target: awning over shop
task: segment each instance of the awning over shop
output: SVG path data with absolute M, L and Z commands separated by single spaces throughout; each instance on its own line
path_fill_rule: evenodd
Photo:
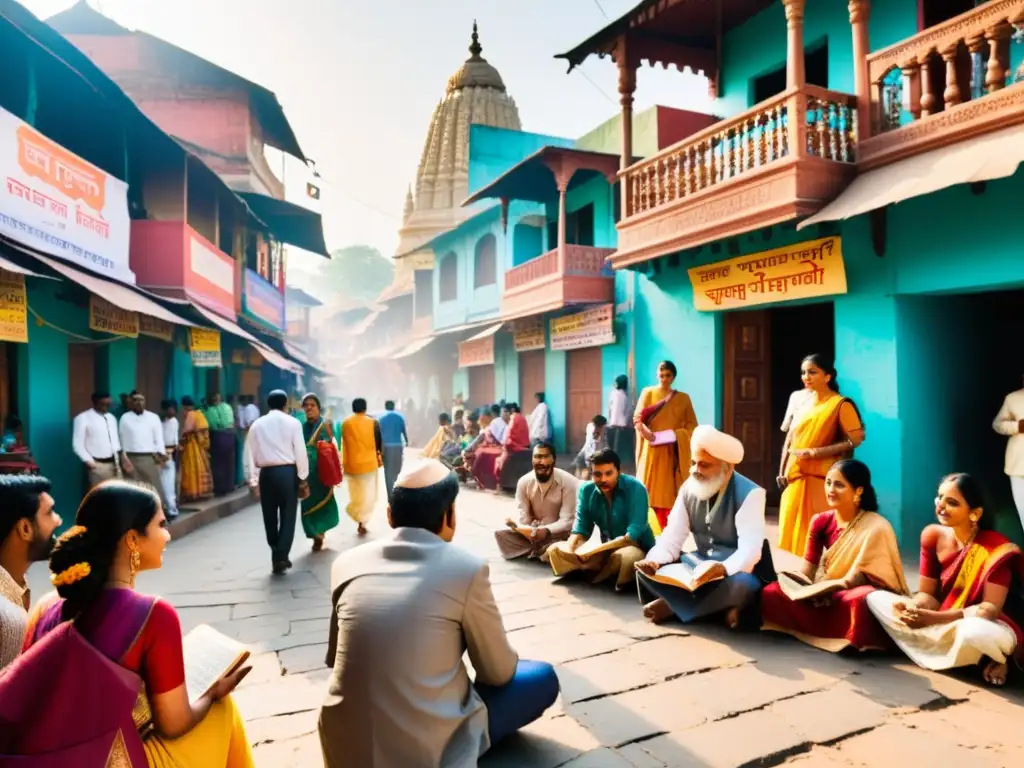
M 192 307 L 209 322 L 223 331 L 234 335 L 257 346 L 259 348 L 263 348 L 266 346 L 254 336 L 240 327 L 234 322 L 215 313 L 196 303 L 192 303 Z
M 1013 175 L 1024 158 L 1024 125 L 1018 125 L 990 134 L 969 139 L 869 171 L 859 176 L 830 204 L 798 225 L 800 229 L 822 222 L 843 220 L 911 198 L 932 193 L 954 185 L 1005 178 Z
M 504 322 L 499 322 L 470 337 L 465 341 L 475 341 L 492 336 L 504 326 Z
M 195 324 L 166 309 L 155 301 L 148 298 L 126 285 L 105 280 L 80 271 L 57 260 L 31 252 L 32 256 L 69 280 L 76 283 L 95 295 L 125 311 L 141 313 L 176 325 L 194 326 Z
M 56 279 L 49 276 L 38 273 L 17 264 L 0 256 L 0 269 L 13 273 L 20 274 L 33 277 L 49 279 Z
M 395 354 L 391 356 L 391 359 L 400 359 L 408 357 L 426 348 L 435 338 L 431 336 L 416 340 L 407 345 Z
M 274 236 L 280 241 L 325 257 L 330 258 L 325 242 L 321 215 L 302 206 L 262 194 L 250 192 L 236 193 L 244 200 L 256 216 L 265 222 Z
M 297 363 L 318 373 L 328 375 L 328 373 L 324 368 L 313 362 L 306 353 L 287 341 L 282 341 L 283 348 L 289 358 Z
M 257 342 L 250 341 L 250 346 L 254 349 L 270 364 L 284 371 L 299 374 L 305 373 L 300 366 L 288 360 L 283 356 L 268 347 Z

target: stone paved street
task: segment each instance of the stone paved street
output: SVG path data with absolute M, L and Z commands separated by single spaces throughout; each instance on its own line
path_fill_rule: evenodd
M 465 490 L 460 496 L 457 542 L 490 559 L 492 580 L 513 644 L 523 657 L 544 659 L 557 665 L 563 697 L 544 719 L 489 753 L 480 765 L 543 768 L 655 768 L 661 766 L 793 765 L 803 768 L 845 766 L 969 767 L 1024 766 L 1023 695 L 984 689 L 973 676 L 955 677 L 924 672 L 896 658 L 836 656 L 805 647 L 793 640 L 759 634 L 733 634 L 716 625 L 652 627 L 641 619 L 636 598 L 578 584 L 554 585 L 548 570 L 536 563 L 504 563 L 489 532 L 513 511 L 513 500 Z M 237 693 L 260 768 L 320 767 L 316 720 L 328 676 L 324 663 L 327 633 L 329 567 L 337 554 L 359 543 L 347 518 L 327 537 L 328 549 L 314 556 L 299 530 L 292 558 L 295 567 L 286 578 L 271 577 L 259 510 L 254 506 L 171 544 L 163 570 L 143 576 L 141 588 L 168 597 L 179 609 L 186 630 L 205 622 L 252 645 L 254 670 Z M 386 532 L 383 503 L 371 526 L 372 537 Z M 45 588 L 43 568 L 31 572 L 37 595 Z

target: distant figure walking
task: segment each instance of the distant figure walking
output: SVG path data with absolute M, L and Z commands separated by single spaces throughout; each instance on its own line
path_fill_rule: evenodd
M 346 512 L 358 525 L 358 535 L 367 534 L 366 525 L 371 518 L 378 495 L 378 471 L 383 465 L 382 451 L 383 443 L 380 425 L 376 420 L 366 414 L 367 404 L 364 398 L 355 398 L 352 404 L 353 414 L 342 423 L 343 458 L 350 499 Z
M 397 478 L 402 469 L 404 449 L 409 443 L 405 420 L 403 416 L 395 411 L 395 402 L 389 399 L 385 404 L 385 414 L 379 419 L 379 423 L 382 440 L 382 457 L 387 497 L 390 502 L 394 486 Z

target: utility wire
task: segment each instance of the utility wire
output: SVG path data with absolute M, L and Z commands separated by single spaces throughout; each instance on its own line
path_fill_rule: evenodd
M 590 77 L 582 68 L 578 68 L 578 70 L 583 77 L 606 99 L 611 103 L 616 104 L 616 100 L 612 97 L 592 79 Z
M 597 7 L 604 17 L 607 19 L 609 18 L 607 12 L 603 8 L 599 0 L 594 0 L 594 2 Z

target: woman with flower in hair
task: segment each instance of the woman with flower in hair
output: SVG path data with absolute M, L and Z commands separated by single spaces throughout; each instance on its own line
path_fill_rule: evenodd
M 75 525 L 61 536 L 50 557 L 51 580 L 57 592 L 42 600 L 31 615 L 25 641 L 25 654 L 50 633 L 73 621 L 75 628 L 93 648 L 141 678 L 143 686 L 132 714 L 149 767 L 160 768 L 187 766 L 246 768 L 254 765 L 242 718 L 229 695 L 251 668 L 246 666 L 224 677 L 199 699 L 191 702 L 186 688 L 180 619 L 173 606 L 161 599 L 143 595 L 133 589 L 137 573 L 159 568 L 170 536 L 158 495 L 150 488 L 123 481 L 110 481 L 92 488 L 78 509 Z M 136 734 L 119 733 L 120 747 L 126 756 L 138 749 Z M 61 687 L 74 697 L 76 682 L 62 679 Z

